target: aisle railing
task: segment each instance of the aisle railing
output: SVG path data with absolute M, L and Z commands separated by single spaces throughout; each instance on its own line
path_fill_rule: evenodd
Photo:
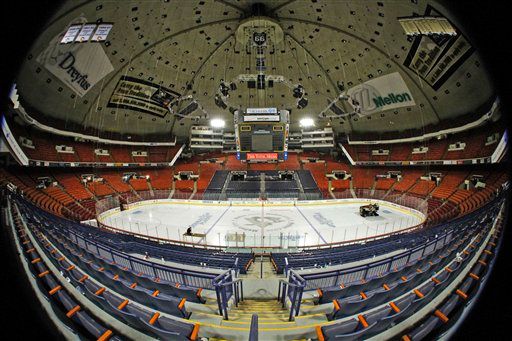
M 230 269 L 224 273 L 219 275 L 212 280 L 212 285 L 215 289 L 218 307 L 219 311 L 219 315 L 222 315 L 224 320 L 228 320 L 228 314 L 229 302 L 232 296 L 234 299 L 234 303 L 237 308 L 239 302 L 243 301 L 243 289 L 242 280 L 236 278 L 236 270 Z
M 280 280 L 278 290 L 278 301 L 282 303 L 283 308 L 285 308 L 287 303 L 286 299 L 289 298 L 290 310 L 289 321 L 293 321 L 295 317 L 299 314 L 302 297 L 304 289 L 306 285 L 306 280 L 293 270 L 289 270 L 288 273 L 287 280 Z

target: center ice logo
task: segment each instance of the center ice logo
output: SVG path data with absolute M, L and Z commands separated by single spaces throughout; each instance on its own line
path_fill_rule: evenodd
M 289 217 L 273 214 L 268 214 L 263 217 L 259 215 L 254 214 L 252 215 L 247 215 L 235 217 L 232 222 L 234 226 L 244 231 L 249 232 L 261 232 L 261 229 L 264 227 L 266 232 L 278 232 L 291 226 L 293 222 Z

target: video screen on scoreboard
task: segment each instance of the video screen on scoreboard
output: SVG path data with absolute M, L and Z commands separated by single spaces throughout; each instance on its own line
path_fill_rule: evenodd
M 253 135 L 252 138 L 252 146 L 251 150 L 254 151 L 258 152 L 271 151 L 273 150 L 273 142 L 272 135 L 270 134 L 267 134 L 263 135 Z

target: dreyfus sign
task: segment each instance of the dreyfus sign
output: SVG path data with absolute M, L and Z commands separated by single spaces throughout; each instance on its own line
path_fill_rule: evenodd
M 376 78 L 354 87 L 347 90 L 347 94 L 352 99 L 348 102 L 355 108 L 354 102 L 359 103 L 362 115 L 366 115 L 396 108 L 412 106 L 416 105 L 411 93 L 404 81 L 399 72 L 395 72 L 387 75 Z
M 48 47 L 35 59 L 47 70 L 77 94 L 82 97 L 96 84 L 114 69 L 109 59 L 100 44 L 60 44 L 61 39 L 67 32 L 63 31 L 49 42 Z M 75 18 L 73 22 L 78 21 Z

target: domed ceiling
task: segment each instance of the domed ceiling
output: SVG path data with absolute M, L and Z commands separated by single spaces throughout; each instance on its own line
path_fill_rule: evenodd
M 233 108 L 272 107 L 291 110 L 291 131 L 299 130 L 299 119 L 313 117 L 318 127 L 329 124 L 338 132 L 383 132 L 417 128 L 473 112 L 493 98 L 494 90 L 477 52 L 455 17 L 437 2 L 416 0 L 390 1 L 284 0 L 184 0 L 156 1 L 70 1 L 65 3 L 51 19 L 31 49 L 16 80 L 21 104 L 32 117 L 63 121 L 69 127 L 92 127 L 101 131 L 129 134 L 166 134 L 186 137 L 192 124 L 208 124 L 213 117 L 226 120 L 226 130 L 233 130 Z M 398 19 L 414 16 L 437 16 L 447 18 L 457 32 L 456 36 L 408 37 Z M 113 24 L 106 41 L 60 44 L 61 40 L 72 24 Z M 258 74 L 265 77 L 260 90 L 256 84 Z M 300 108 L 297 103 L 302 97 L 308 102 Z M 258 46 L 257 39 L 263 39 L 265 43 Z

